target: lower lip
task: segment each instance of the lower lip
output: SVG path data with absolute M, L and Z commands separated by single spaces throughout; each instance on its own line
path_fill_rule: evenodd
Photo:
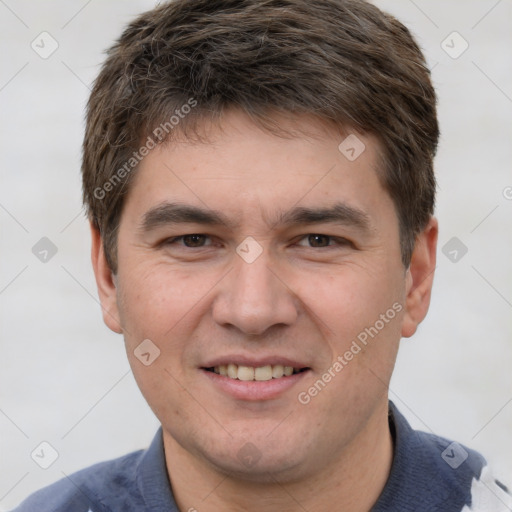
M 236 399 L 251 401 L 257 401 L 268 400 L 276 398 L 291 388 L 304 378 L 311 370 L 307 370 L 291 375 L 265 381 L 244 381 L 223 376 L 207 370 L 201 370 L 210 381 L 222 391 Z

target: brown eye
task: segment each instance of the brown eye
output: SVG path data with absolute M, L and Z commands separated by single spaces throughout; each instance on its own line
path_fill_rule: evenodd
M 311 247 L 325 247 L 329 246 L 331 239 L 329 236 L 321 234 L 311 234 L 309 235 L 308 236 L 308 241 Z
M 319 233 L 310 233 L 302 236 L 297 245 L 307 248 L 326 248 L 333 249 L 346 247 L 350 247 L 354 248 L 354 244 L 345 238 L 327 235 Z
M 183 241 L 183 244 L 187 247 L 201 247 L 205 245 L 206 239 L 206 235 L 198 234 L 191 234 L 189 235 L 185 235 L 182 237 Z

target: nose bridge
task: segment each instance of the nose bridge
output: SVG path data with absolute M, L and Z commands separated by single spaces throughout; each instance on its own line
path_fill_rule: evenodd
M 224 282 L 214 308 L 214 317 L 218 324 L 225 325 L 230 324 L 247 334 L 261 334 L 273 325 L 280 324 L 290 325 L 295 321 L 297 314 L 296 307 L 292 292 L 277 278 L 267 251 L 263 251 L 261 255 L 253 261 L 248 261 L 237 255 L 234 262 L 235 268 Z

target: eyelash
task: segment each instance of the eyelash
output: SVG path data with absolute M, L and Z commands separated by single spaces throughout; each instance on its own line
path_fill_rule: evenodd
M 297 240 L 301 241 L 309 237 L 314 237 L 314 236 L 327 238 L 331 242 L 335 242 L 339 246 L 349 246 L 354 247 L 354 244 L 350 241 L 344 238 L 340 237 L 336 237 L 319 233 L 309 233 L 302 236 Z M 168 239 L 163 242 L 164 245 L 177 245 L 177 242 L 181 241 L 183 242 L 186 237 L 197 236 L 206 237 L 211 240 L 211 236 L 200 233 L 192 233 L 190 234 L 182 235 L 177 237 L 173 237 Z M 181 247 L 191 249 L 201 249 L 205 247 L 210 247 L 214 243 L 207 245 L 203 245 L 195 247 L 189 247 L 185 245 L 181 245 Z M 305 246 L 312 249 L 327 249 L 336 245 L 330 245 L 318 247 L 308 246 Z

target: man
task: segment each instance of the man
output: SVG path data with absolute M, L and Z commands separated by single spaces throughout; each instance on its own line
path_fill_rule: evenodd
M 433 163 L 438 137 L 435 95 L 422 53 L 403 24 L 362 0 L 179 0 L 160 6 L 133 21 L 112 49 L 93 89 L 88 108 L 83 161 L 84 200 L 91 224 L 93 264 L 106 325 L 124 336 L 128 358 L 140 388 L 162 425 L 149 449 L 85 469 L 31 496 L 18 511 L 314 511 L 506 511 L 512 502 L 504 486 L 491 477 L 484 459 L 474 451 L 436 436 L 413 431 L 386 395 L 401 337 L 411 337 L 428 311 L 436 258 L 437 222 L 433 216 L 435 189 Z

